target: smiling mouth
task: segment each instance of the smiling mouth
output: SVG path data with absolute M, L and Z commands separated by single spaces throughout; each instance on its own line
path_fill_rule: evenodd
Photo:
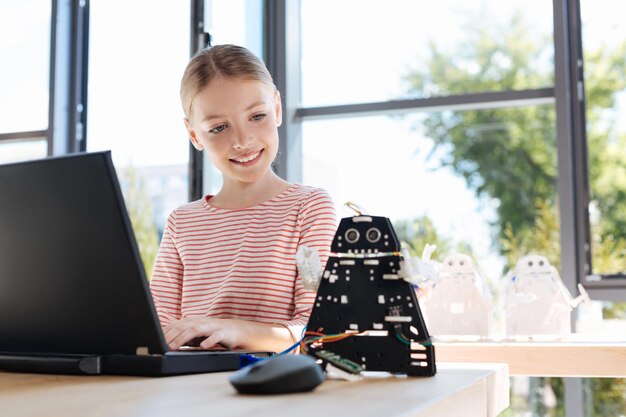
M 230 161 L 238 165 L 248 165 L 252 164 L 257 160 L 258 160 L 263 151 L 263 149 L 259 150 L 261 151 L 254 152 L 241 157 L 235 158 L 230 159 Z

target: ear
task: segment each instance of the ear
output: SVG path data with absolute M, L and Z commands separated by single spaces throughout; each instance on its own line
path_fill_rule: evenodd
M 189 135 L 189 138 L 193 145 L 196 150 L 200 151 L 204 150 L 202 144 L 198 141 L 195 130 L 194 129 L 191 124 L 190 120 L 188 118 L 184 118 L 184 123 Z
M 282 123 L 282 108 L 280 92 L 276 90 L 274 95 L 275 103 L 275 114 L 276 126 L 279 127 Z

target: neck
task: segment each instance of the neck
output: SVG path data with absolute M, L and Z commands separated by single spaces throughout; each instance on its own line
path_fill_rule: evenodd
M 211 204 L 215 207 L 229 209 L 236 209 L 250 207 L 267 201 L 284 191 L 291 185 L 279 177 L 273 171 L 268 170 L 267 174 L 257 181 L 253 182 L 246 182 L 224 179 L 224 183 L 221 189 L 211 200 Z

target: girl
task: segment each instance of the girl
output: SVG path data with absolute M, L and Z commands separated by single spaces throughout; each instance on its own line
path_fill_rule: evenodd
M 283 119 L 280 96 L 266 67 L 254 54 L 240 46 L 220 45 L 201 51 L 190 60 L 181 82 L 181 99 L 185 115 L 184 121 L 193 147 L 204 151 L 223 177 L 223 185 L 218 193 L 181 206 L 170 214 L 155 264 L 150 286 L 169 349 L 176 349 L 193 339 L 202 338 L 201 348 L 209 348 L 217 344 L 232 348 L 280 351 L 295 343 L 308 320 L 315 293 L 304 290 L 295 266 L 295 252 L 301 244 L 317 249 L 322 263 L 326 262 L 336 227 L 333 201 L 324 190 L 286 182 L 272 171 L 271 165 L 277 155 L 279 139 L 277 129 Z

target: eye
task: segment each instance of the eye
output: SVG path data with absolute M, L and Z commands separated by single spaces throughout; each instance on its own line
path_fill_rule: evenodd
M 212 134 L 216 134 L 220 133 L 225 130 L 227 126 L 226 124 L 222 124 L 208 130 L 208 132 Z
M 266 114 L 264 113 L 259 113 L 261 114 L 256 114 L 251 117 L 251 120 L 255 121 L 259 121 L 263 120 L 266 116 Z
M 345 240 L 349 243 L 353 244 L 357 242 L 360 236 L 359 231 L 353 228 L 349 228 L 345 233 Z
M 375 243 L 379 241 L 381 237 L 381 233 L 379 229 L 375 228 L 370 228 L 366 233 L 366 239 L 371 243 Z

